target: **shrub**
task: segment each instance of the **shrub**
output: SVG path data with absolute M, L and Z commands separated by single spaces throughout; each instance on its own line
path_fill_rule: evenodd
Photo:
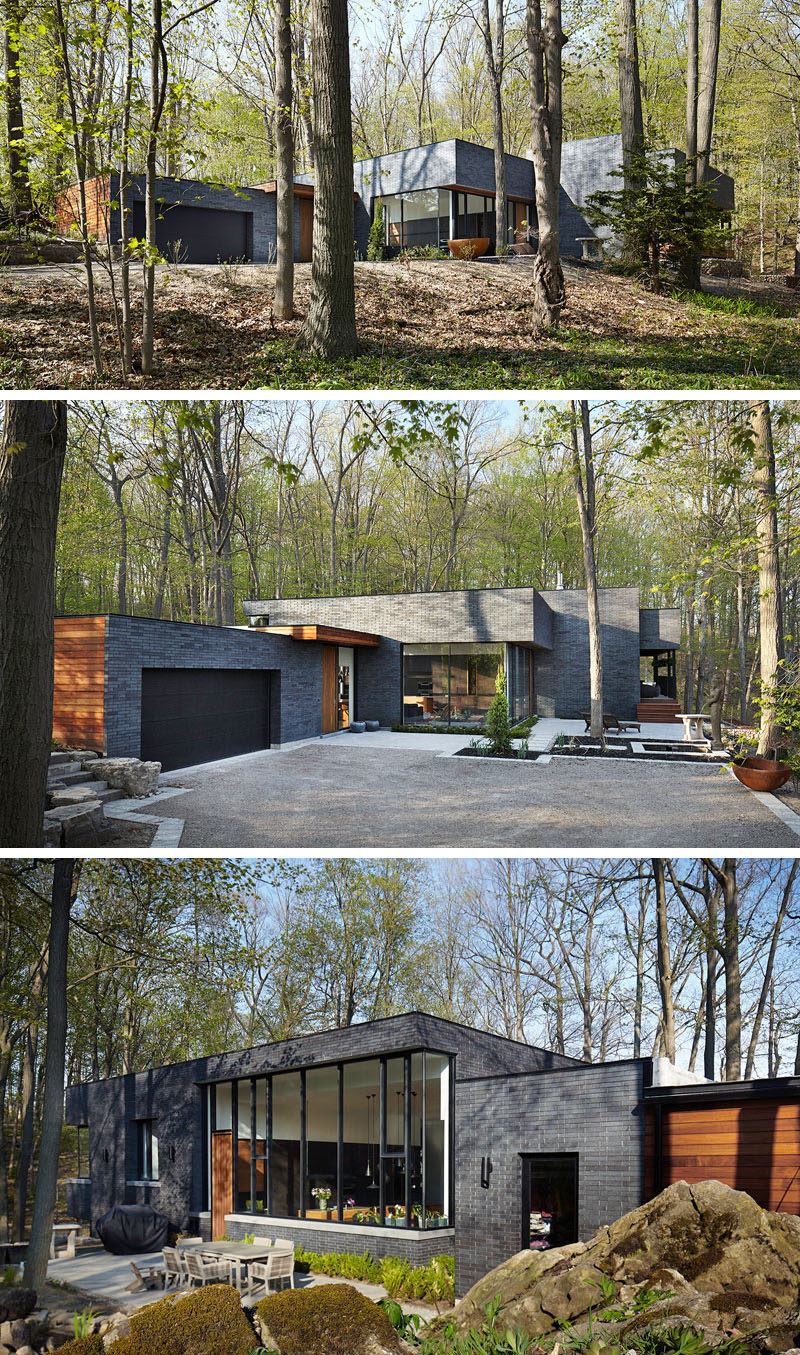
M 511 735 L 508 702 L 505 690 L 505 672 L 501 667 L 496 674 L 496 694 L 490 706 L 486 716 L 486 727 L 492 754 L 508 754 L 511 750 Z
M 381 1267 L 381 1280 L 390 1298 L 397 1298 L 406 1292 L 412 1272 L 411 1268 L 407 1261 L 396 1257 L 388 1257 L 383 1260 Z
M 382 200 L 378 199 L 375 204 L 374 218 L 369 233 L 367 252 L 367 260 L 372 261 L 381 261 L 386 258 L 384 206 Z
M 240 1296 L 233 1286 L 219 1284 L 208 1286 L 191 1294 L 166 1298 L 146 1307 L 131 1317 L 130 1335 L 113 1344 L 114 1355 L 201 1355 L 249 1355 L 255 1344 L 254 1331 L 242 1308 Z
M 105 1355 L 105 1349 L 102 1337 L 95 1333 L 71 1340 L 59 1348 L 66 1355 Z
M 436 1257 L 426 1266 L 414 1268 L 403 1258 L 389 1257 L 378 1263 L 367 1251 L 362 1254 L 342 1253 L 319 1254 L 296 1248 L 295 1264 L 298 1271 L 306 1271 L 376 1284 L 383 1284 L 392 1298 L 422 1299 L 433 1303 L 452 1302 L 454 1294 L 454 1258 L 446 1255 Z
M 257 1305 L 256 1313 L 266 1329 L 262 1331 L 262 1339 L 279 1347 L 282 1355 L 359 1355 L 370 1336 L 389 1349 L 400 1350 L 398 1338 L 388 1317 L 376 1304 L 348 1285 L 331 1284 L 303 1290 L 290 1290 L 265 1298 Z

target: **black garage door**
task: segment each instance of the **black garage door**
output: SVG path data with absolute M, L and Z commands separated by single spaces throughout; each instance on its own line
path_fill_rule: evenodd
M 184 767 L 269 747 L 269 674 L 261 670 L 197 669 L 154 669 L 142 669 L 141 755 L 144 760 L 160 761 L 164 770 Z
M 165 257 L 174 259 L 174 246 L 179 242 L 178 258 L 181 263 L 215 263 L 221 260 L 251 259 L 252 252 L 248 227 L 252 213 L 208 208 L 197 206 L 171 205 L 159 203 L 156 230 L 158 248 Z M 144 202 L 133 202 L 131 231 L 138 238 L 145 238 L 145 211 Z

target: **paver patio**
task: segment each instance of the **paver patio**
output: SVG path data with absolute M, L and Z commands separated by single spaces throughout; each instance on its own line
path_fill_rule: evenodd
M 373 735 L 344 734 L 168 774 L 162 782 L 190 788 L 180 803 L 185 822 L 181 847 L 330 848 L 500 848 L 707 849 L 798 848 L 798 834 L 764 802 L 715 766 L 554 758 L 545 764 L 448 756 L 469 743 L 469 737 L 381 733 Z M 787 814 L 787 818 L 800 829 L 800 817 Z

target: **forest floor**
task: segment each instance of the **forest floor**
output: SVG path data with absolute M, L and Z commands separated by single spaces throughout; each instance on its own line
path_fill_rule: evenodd
M 794 388 L 800 386 L 800 294 L 747 282 L 704 280 L 704 291 L 684 297 L 654 296 L 633 280 L 570 264 L 565 266 L 568 303 L 560 330 L 548 337 L 534 334 L 530 308 L 531 280 L 527 268 L 476 263 L 416 261 L 356 264 L 356 307 L 362 353 L 356 358 L 325 363 L 297 342 L 310 293 L 310 264 L 296 266 L 296 320 L 278 323 L 271 317 L 275 268 L 264 265 L 164 266 L 158 270 L 156 370 L 151 378 L 120 379 L 108 277 L 98 269 L 101 336 L 106 372 L 101 379 L 94 374 L 88 338 L 86 290 L 83 270 L 75 264 L 0 269 L 0 380 L 9 389 L 99 388 L 324 389 L 567 389 Z

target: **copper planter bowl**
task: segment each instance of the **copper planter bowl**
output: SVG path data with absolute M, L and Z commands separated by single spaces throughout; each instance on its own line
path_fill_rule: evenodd
M 732 764 L 733 771 L 738 780 L 749 789 L 764 792 L 771 792 L 783 786 L 791 777 L 791 768 L 785 764 L 761 757 L 748 757 L 740 764 Z
M 489 238 L 480 238 L 468 239 L 454 239 L 447 242 L 448 248 L 453 256 L 460 259 L 470 260 L 481 256 L 487 252 L 491 242 Z

